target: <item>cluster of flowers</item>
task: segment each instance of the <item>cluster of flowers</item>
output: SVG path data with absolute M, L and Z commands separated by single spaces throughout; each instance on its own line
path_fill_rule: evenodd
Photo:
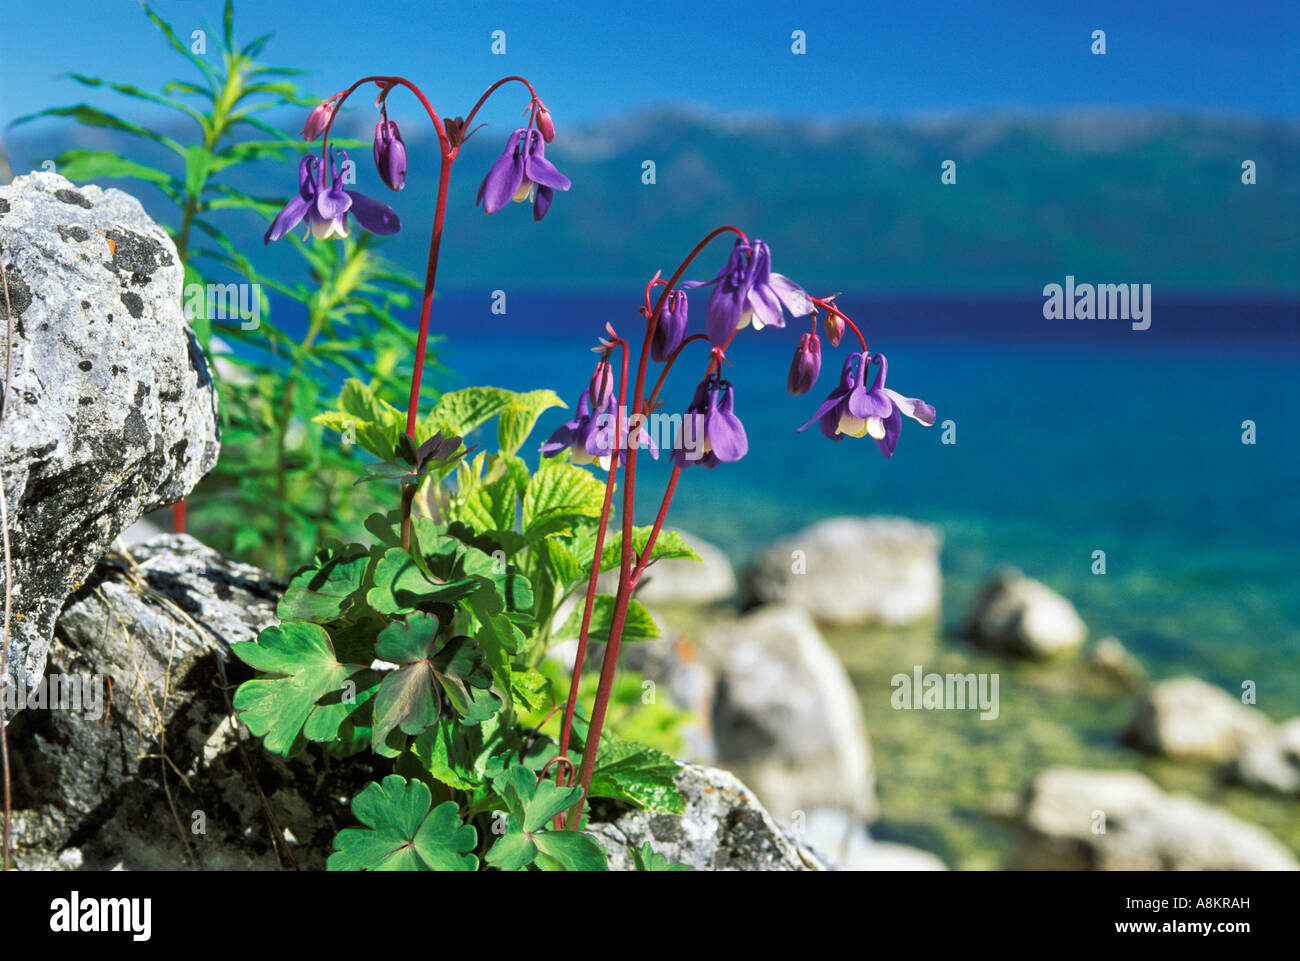
M 357 191 L 344 189 L 339 173 L 348 169 L 348 153 L 336 149 L 329 161 L 329 177 L 322 157 L 307 154 L 300 159 L 298 173 L 299 191 L 275 217 L 264 238 L 266 243 L 279 239 L 305 220 L 310 234 L 317 239 L 342 238 L 349 236 L 349 212 L 364 230 L 382 236 L 399 232 L 401 223 L 394 209 Z M 555 127 L 549 112 L 538 103 L 534 112 L 537 126 L 514 130 L 503 153 L 492 166 L 479 188 L 476 203 L 492 215 L 511 202 L 532 201 L 534 219 L 540 221 L 549 209 L 556 190 L 569 191 L 572 182 L 546 158 L 544 144 L 555 141 Z M 406 149 L 397 122 L 387 120 L 386 108 L 374 131 L 373 158 L 379 176 L 388 188 L 398 192 L 405 187 L 407 168 Z M 337 95 L 312 109 L 301 134 L 310 143 L 327 131 L 339 104 Z
M 742 329 L 784 328 L 786 311 L 794 318 L 810 317 L 813 329 L 801 335 L 787 376 L 787 391 L 797 397 L 813 389 L 821 370 L 821 344 L 818 332 L 818 311 L 825 311 L 824 330 L 833 347 L 838 347 L 849 319 L 835 307 L 833 298 L 814 298 L 787 277 L 772 270 L 770 248 L 762 240 L 737 239 L 723 270 L 710 280 L 687 281 L 666 294 L 650 343 L 652 360 L 670 365 L 689 336 L 687 289 L 713 287 L 706 310 L 706 335 L 713 348 L 710 364 L 683 416 L 682 437 L 703 437 L 703 455 L 679 447 L 672 452 L 673 462 L 684 468 L 697 463 L 709 468 L 740 460 L 750 449 L 746 432 L 735 411 L 735 393 L 732 384 L 719 376 L 720 362 L 733 338 Z M 816 423 L 828 439 L 870 436 L 887 458 L 893 455 L 901 430 L 901 415 L 928 426 L 935 422 L 935 408 L 921 400 L 904 396 L 886 386 L 887 360 L 883 354 L 870 354 L 863 340 L 861 350 L 846 357 L 838 384 L 799 432 Z M 543 455 L 554 456 L 569 448 L 574 463 L 597 463 L 608 469 L 614 450 L 628 444 L 626 429 L 616 446 L 611 431 L 597 428 L 613 416 L 614 401 L 607 346 L 590 385 L 580 396 L 575 417 L 558 428 L 542 448 Z M 659 450 L 639 438 L 650 437 L 641 429 L 637 446 L 648 447 L 656 458 Z M 869 387 L 872 362 L 880 368 Z

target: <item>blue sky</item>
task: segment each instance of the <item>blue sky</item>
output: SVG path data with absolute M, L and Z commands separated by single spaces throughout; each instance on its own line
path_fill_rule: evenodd
M 1300 115 L 1295 51 L 1300 44 L 1297 2 L 1062 3 L 1052 2 L 721 3 L 479 2 L 266 2 L 236 4 L 238 36 L 244 40 L 275 30 L 265 60 L 309 69 L 308 87 L 329 93 L 366 72 L 402 73 L 419 83 L 448 114 L 464 112 L 487 83 L 505 73 L 523 73 L 534 81 L 561 123 L 588 123 L 656 104 L 693 104 L 711 110 L 825 117 L 883 116 L 1014 107 L 1043 109 L 1102 104 L 1218 111 L 1288 117 Z M 67 69 L 131 82 L 153 90 L 184 66 L 167 49 L 133 0 L 43 0 L 39 3 L 8 4 L 0 44 L 0 125 L 34 109 L 78 100 L 112 102 L 56 76 Z M 219 30 L 220 0 L 160 0 L 154 5 L 184 36 L 207 21 Z M 1092 30 L 1106 30 L 1107 55 L 1089 53 Z M 491 54 L 491 32 L 506 31 L 506 55 Z M 807 54 L 793 55 L 791 33 L 806 34 Z

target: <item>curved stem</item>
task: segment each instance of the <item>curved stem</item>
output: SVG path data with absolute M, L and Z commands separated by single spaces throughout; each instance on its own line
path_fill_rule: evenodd
M 465 118 L 463 125 L 463 129 L 469 129 L 477 112 L 497 89 L 507 83 L 516 81 L 524 84 L 528 89 L 533 101 L 537 103 L 541 102 L 532 86 L 525 78 L 518 76 L 511 76 L 502 79 L 493 84 L 485 91 Z
M 665 362 L 664 367 L 647 401 L 647 410 L 653 410 L 668 373 L 685 346 L 694 341 L 707 339 L 707 334 L 695 334 L 685 339 L 669 356 Z
M 837 308 L 828 300 L 824 300 L 810 296 L 811 301 L 845 322 L 853 331 L 859 339 L 863 352 L 867 352 L 867 347 L 865 339 L 862 333 L 856 324 L 845 314 Z

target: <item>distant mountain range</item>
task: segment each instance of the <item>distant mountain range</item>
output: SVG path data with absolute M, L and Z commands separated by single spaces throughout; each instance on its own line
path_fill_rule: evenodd
M 670 272 L 699 236 L 721 223 L 733 223 L 770 242 L 776 268 L 820 292 L 1039 296 L 1043 286 L 1072 276 L 1082 283 L 1151 283 L 1156 293 L 1300 296 L 1300 122 L 1103 110 L 1042 114 L 1015 113 L 829 124 L 761 118 L 719 118 L 687 110 L 665 109 L 575 130 L 559 122 L 559 139 L 546 153 L 575 183 L 538 225 L 525 204 L 489 217 L 472 207 L 479 182 L 509 135 L 509 124 L 496 123 L 475 133 L 456 163 L 440 279 L 448 289 L 638 289 L 658 268 Z M 412 168 L 405 192 L 388 193 L 361 155 L 358 188 L 395 205 L 406 227 L 388 253 L 417 273 L 422 272 L 438 174 L 435 144 L 412 124 L 403 126 Z M 27 170 L 70 145 L 119 145 L 103 133 L 42 122 L 11 131 L 9 149 L 15 171 Z M 295 188 L 295 171 L 287 167 L 242 172 L 252 193 L 286 195 Z M 720 245 L 691 276 L 711 276 L 726 256 Z M 248 222 L 238 232 L 259 247 L 262 226 Z M 1242 184 L 1243 161 L 1254 161 L 1256 184 Z M 941 183 L 942 165 L 954 160 L 956 184 Z M 348 118 L 357 137 L 367 128 L 359 114 Z M 654 184 L 643 183 L 645 161 L 654 161 Z M 167 209 L 136 188 L 155 212 Z M 131 156 L 157 160 L 133 144 Z

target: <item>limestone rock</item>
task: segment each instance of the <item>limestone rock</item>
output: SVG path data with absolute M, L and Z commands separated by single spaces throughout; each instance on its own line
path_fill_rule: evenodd
M 1069 601 L 1040 582 L 1011 569 L 1004 569 L 996 574 L 975 600 L 968 618 L 965 633 L 979 645 L 998 653 L 1035 659 L 1044 659 L 1072 651 L 1082 645 L 1087 635 L 1087 628 Z
M 1247 745 L 1269 737 L 1273 729 L 1273 723 L 1259 710 L 1247 706 L 1224 690 L 1196 678 L 1188 677 L 1162 681 L 1149 686 L 1139 699 L 1134 717 L 1127 731 L 1127 739 L 1143 750 L 1181 760 L 1223 763 L 1233 761 Z
M 590 830 L 606 852 L 610 870 L 633 870 L 631 851 L 647 842 L 670 861 L 701 871 L 787 871 L 826 870 L 832 867 L 814 851 L 800 844 L 782 829 L 740 780 L 726 771 L 693 765 L 684 765 L 676 783 L 687 799 L 687 809 L 683 816 L 650 814 L 642 811 L 628 811 L 613 821 L 592 823 Z
M 1264 736 L 1248 742 L 1236 759 L 1232 771 L 1236 780 L 1249 787 L 1280 794 L 1300 797 L 1300 718 L 1292 718 Z
M 902 518 L 880 517 L 837 517 L 818 523 L 772 546 L 760 555 L 745 577 L 745 597 L 750 604 L 787 603 L 802 607 L 821 623 L 832 625 L 882 624 L 888 626 L 907 625 L 937 614 L 941 603 L 940 538 L 937 529 Z
M 134 198 L 120 191 L 77 186 L 53 173 L 32 173 L 0 188 L 0 260 L 5 266 L 13 327 L 12 376 L 0 439 L 0 460 L 11 540 L 14 622 L 8 655 L 9 681 L 16 695 L 33 686 L 42 675 L 56 617 L 66 597 L 89 573 L 114 538 L 143 514 L 183 498 L 216 462 L 219 444 L 215 395 L 209 369 L 181 311 L 183 270 L 170 239 Z
M 705 635 L 701 643 L 715 661 L 718 679 L 713 708 L 713 729 L 718 765 L 736 773 L 783 824 L 792 823 L 798 813 L 821 807 L 843 808 L 859 818 L 869 819 L 876 814 L 872 760 L 858 698 L 842 664 L 826 644 L 807 611 L 791 605 L 768 605 Z
M 1268 832 L 1187 795 L 1167 795 L 1141 773 L 1125 771 L 1102 771 L 1057 767 L 1043 771 L 1031 783 L 1021 813 L 1026 833 L 1012 866 L 1023 869 L 1164 870 L 1297 870 L 1300 866 L 1293 855 Z
M 255 568 L 232 562 L 187 536 L 167 535 L 131 549 L 134 565 L 116 554 L 106 557 L 68 603 L 58 621 L 50 656 L 50 678 L 58 678 L 61 690 L 82 697 L 23 711 L 12 721 L 9 739 L 14 783 L 16 864 L 27 869 L 274 869 L 292 857 L 300 868 L 323 868 L 335 832 L 355 822 L 345 804 L 372 775 L 364 755 L 327 767 L 313 749 L 288 762 L 271 754 L 230 719 L 228 697 L 252 672 L 229 654 L 229 644 L 254 639 L 260 629 L 275 622 L 274 607 L 285 586 Z M 282 837 L 294 839 L 274 846 L 260 793 Z M 192 832 L 198 816 L 204 833 Z

